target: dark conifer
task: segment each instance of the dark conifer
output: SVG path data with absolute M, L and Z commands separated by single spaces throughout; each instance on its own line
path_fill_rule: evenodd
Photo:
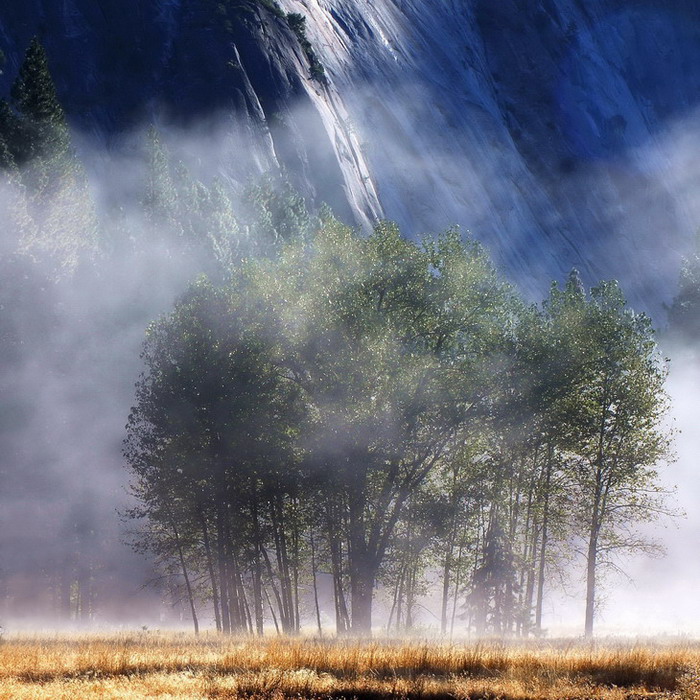
M 15 157 L 19 164 L 36 157 L 66 156 L 70 150 L 70 137 L 64 111 L 59 101 L 54 83 L 50 72 L 46 52 L 36 36 L 30 44 L 11 91 L 12 104 L 19 116 L 22 127 L 16 131 Z

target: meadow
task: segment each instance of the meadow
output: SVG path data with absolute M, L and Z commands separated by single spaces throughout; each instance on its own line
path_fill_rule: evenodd
M 434 700 L 444 698 L 524 700 L 568 698 L 612 700 L 655 698 L 700 698 L 700 643 L 600 641 L 593 643 L 562 640 L 521 643 L 488 642 L 451 644 L 427 641 L 376 640 L 363 642 L 298 638 L 233 639 L 206 633 L 197 637 L 183 633 L 138 632 L 103 635 L 25 635 L 6 637 L 0 644 L 0 698 L 4 699 L 183 698 L 356 698 L 360 700 L 403 698 Z

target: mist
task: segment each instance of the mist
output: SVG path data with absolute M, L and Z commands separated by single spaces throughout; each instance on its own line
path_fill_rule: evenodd
M 696 638 L 700 632 L 700 606 L 696 592 L 697 579 L 700 574 L 700 563 L 692 550 L 700 535 L 700 520 L 697 513 L 697 505 L 700 500 L 700 484 L 698 478 L 697 456 L 700 445 L 697 423 L 700 374 L 695 350 L 675 346 L 669 353 L 672 359 L 668 387 L 672 405 L 670 418 L 677 433 L 675 440 L 677 461 L 660 470 L 664 486 L 675 491 L 674 499 L 683 517 L 662 520 L 652 533 L 664 546 L 666 554 L 659 558 L 641 558 L 628 560 L 622 567 L 629 579 L 619 576 L 612 579 L 601 614 L 600 630 L 614 634 L 665 635 L 681 635 Z
M 199 275 L 211 271 L 199 250 L 173 237 L 167 222 L 145 218 L 142 203 L 147 166 L 147 127 L 129 133 L 113 151 L 76 133 L 78 156 L 87 169 L 91 197 L 99 223 L 100 244 L 79 251 L 77 260 L 66 250 L 46 255 L 53 243 L 19 236 L 13 243 L 11 227 L 4 238 L 2 293 L 3 332 L 10 346 L 2 379 L 3 393 L 11 398 L 3 413 L 4 463 L 0 501 L 2 621 L 4 627 L 76 624 L 166 624 L 179 619 L 170 602 L 162 603 L 162 586 L 147 586 L 157 575 L 148 559 L 131 551 L 123 513 L 132 505 L 122 453 L 125 422 L 134 399 L 133 387 L 142 368 L 139 358 L 148 324 L 171 308 L 174 302 Z M 215 155 L 223 159 L 233 137 L 221 119 L 220 132 L 207 130 L 205 137 L 194 127 L 191 133 L 164 128 L 164 138 L 178 145 L 190 166 L 210 171 Z M 67 568 L 82 581 L 90 599 L 80 605 L 57 577 Z M 0 195 L 5 215 L 12 214 L 19 186 L 13 181 L 4 184 Z M 43 204 L 39 217 L 63 216 L 58 204 Z M 248 183 L 240 181 L 241 194 Z
M 145 217 L 142 202 L 147 169 L 148 122 L 112 140 L 108 147 L 92 134 L 73 132 L 73 144 L 85 171 L 99 226 L 99 244 L 56 253 L 50 241 L 3 240 L 2 252 L 16 276 L 2 276 L 2 324 L 14 341 L 0 380 L 2 392 L 12 397 L 1 424 L 5 458 L 0 469 L 0 623 L 7 629 L 69 625 L 159 626 L 189 623 L 181 596 L 172 593 L 149 557 L 133 552 L 128 545 L 130 524 L 120 516 L 133 505 L 122 451 L 125 421 L 134 402 L 134 384 L 143 368 L 140 355 L 148 324 L 169 311 L 192 282 L 219 263 L 208 241 L 202 247 L 172 237 L 168 221 Z M 378 195 L 374 208 L 353 201 L 327 152 L 313 159 L 314 172 L 288 172 L 313 214 L 329 201 L 347 223 L 367 227 L 380 215 L 401 221 L 404 233 L 413 238 L 458 224 L 483 240 L 504 271 L 515 278 L 527 298 L 541 300 L 553 278 L 577 262 L 585 265 L 586 282 L 594 285 L 596 273 L 626 278 L 623 287 L 636 308 L 650 310 L 658 328 L 664 328 L 664 306 L 672 299 L 681 258 L 698 219 L 696 187 L 700 174 L 686 156 L 698 142 L 696 114 L 675 119 L 665 132 L 608 162 L 592 162 L 562 179 L 571 193 L 595 184 L 625 190 L 624 205 L 600 203 L 599 220 L 613 223 L 605 244 L 554 261 L 556 251 L 537 261 L 529 249 L 548 198 L 537 195 L 526 217 L 516 174 L 522 166 L 503 156 L 500 145 L 485 144 L 472 165 L 437 147 L 428 157 L 410 146 L 407 136 L 423 119 L 420 109 L 407 129 L 396 131 L 394 119 L 377 117 L 354 125 L 359 140 L 369 144 L 367 162 L 356 167 L 377 179 L 366 186 Z M 700 539 L 700 523 L 696 511 L 700 496 L 695 462 L 700 443 L 693 421 L 698 409 L 700 366 L 688 350 L 672 347 L 669 383 L 678 460 L 660 470 L 663 485 L 679 489 L 675 501 L 687 516 L 650 531 L 668 550 L 664 559 L 632 558 L 620 563 L 633 582 L 617 575 L 609 579 L 599 629 L 602 634 L 699 634 L 700 607 L 694 588 L 700 569 L 692 544 Z M 187 126 L 162 120 L 156 128 L 173 161 L 184 163 L 192 177 L 209 185 L 218 177 L 225 183 L 238 224 L 229 253 L 243 258 L 256 243 L 248 196 L 258 177 L 283 169 L 266 137 L 251 136 L 250 125 L 217 112 Z M 561 587 L 548 591 L 544 622 L 549 634 L 578 633 L 582 616 L 581 561 L 575 559 Z M 415 84 L 398 87 L 391 111 L 409 116 L 417 94 L 430 98 Z M 90 601 L 78 602 L 59 577 L 66 567 L 84 584 Z M 632 265 L 615 261 L 631 242 L 631 232 L 643 231 L 649 245 L 634 245 Z M 375 85 L 346 96 L 347 103 L 368 106 L 377 101 Z M 9 213 L 17 197 L 12 181 L 0 190 L 0 208 Z M 308 103 L 290 108 L 294 124 L 308 123 Z M 321 598 L 332 604 L 331 584 L 321 576 Z M 405 191 L 428 192 L 423 202 L 405 202 Z M 638 166 L 646 172 L 639 187 L 628 172 Z M 315 137 L 309 128 L 298 140 L 307 143 Z M 3 301 L 5 297 L 23 302 L 14 308 Z M 425 223 L 443 205 L 447 212 Z M 422 620 L 428 630 L 432 624 L 429 614 Z M 410 210 L 423 207 L 421 217 Z

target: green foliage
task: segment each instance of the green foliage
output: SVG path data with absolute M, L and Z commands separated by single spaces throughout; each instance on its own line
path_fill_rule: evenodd
M 316 54 L 311 43 L 308 39 L 306 32 L 306 18 L 302 15 L 298 13 L 287 13 L 286 20 L 289 26 L 295 34 L 306 56 L 309 63 L 311 77 L 324 85 L 327 80 L 325 74 L 325 69 Z
M 34 158 L 59 158 L 68 154 L 70 147 L 70 139 L 64 112 L 57 97 L 56 90 L 49 69 L 46 54 L 39 40 L 35 37 L 30 44 L 11 91 L 12 102 L 20 117 L 20 124 L 11 146 L 16 162 L 20 165 Z
M 592 634 L 597 587 L 603 566 L 616 566 L 620 553 L 633 550 L 653 553 L 658 550 L 654 542 L 638 535 L 631 524 L 655 519 L 671 512 L 666 503 L 667 494 L 657 483 L 656 465 L 670 458 L 670 434 L 662 425 L 669 406 L 664 389 L 667 369 L 658 352 L 649 318 L 628 308 L 617 282 L 600 283 L 587 296 L 576 278 L 571 278 L 563 291 L 553 288 L 547 308 L 563 362 L 559 376 L 563 386 L 555 400 L 559 431 L 558 442 L 567 458 L 571 492 L 573 520 L 584 541 L 587 568 L 586 635 Z
M 154 552 L 170 581 L 187 577 L 188 596 L 210 601 L 222 631 L 258 631 L 273 618 L 283 631 L 298 631 L 304 590 L 320 567 L 332 575 L 338 630 L 369 630 L 372 593 L 379 583 L 390 589 L 392 628 L 404 630 L 415 624 L 420 598 L 438 579 L 442 583 L 444 632 L 460 609 L 470 627 L 488 633 L 540 633 L 544 585 L 571 564 L 572 543 L 584 543 L 591 610 L 601 567 L 617 564 L 617 553 L 655 550 L 653 543 L 636 534 L 635 524 L 668 512 L 655 470 L 669 455 L 669 435 L 663 428 L 665 366 L 658 355 L 649 318 L 630 311 L 617 284 L 604 283 L 587 292 L 576 272 L 540 306 L 526 306 L 495 270 L 482 247 L 454 229 L 419 243 L 404 239 L 395 223 L 381 222 L 366 236 L 334 219 L 328 210 L 315 217 L 284 173 L 266 175 L 240 192 L 224 178 L 198 178 L 171 154 L 160 133 L 149 131 L 141 205 L 145 225 L 126 231 L 134 261 L 156 248 L 181 269 L 204 271 L 211 280 L 195 283 L 170 313 L 150 326 L 125 448 L 140 503 L 131 513 L 148 521 L 138 546 Z M 84 173 L 72 150 L 69 131 L 39 42 L 32 41 L 8 102 L 0 102 L 0 159 L 5 205 L 2 304 L 23 309 L 21 296 L 50 287 L 43 277 L 33 280 L 32 261 L 48 262 L 56 278 L 71 272 L 96 249 L 97 222 Z M 700 257 L 695 253 L 683 267 L 680 291 L 668 317 L 676 332 L 695 339 L 700 295 Z M 8 323 L 1 331 L 7 363 L 14 366 L 26 337 Z M 285 14 L 272 2 L 298 38 L 314 68 L 303 15 Z M 22 403 L 11 396 L 2 416 L 2 444 L 8 444 Z
M 21 121 L 12 109 L 9 103 L 5 100 L 0 100 L 0 137 L 3 152 L 1 165 L 3 170 L 8 170 L 16 167 L 17 163 L 16 156 L 21 154 L 19 150 L 22 139 L 21 130 Z
M 95 255 L 97 244 L 97 220 L 85 175 L 71 148 L 69 129 L 50 74 L 46 54 L 38 39 L 34 38 L 31 42 L 11 91 L 11 103 L 0 102 L 0 164 L 10 173 L 17 226 L 18 250 L 36 260 L 42 260 L 55 269 L 55 276 L 59 277 L 71 273 L 81 262 Z
M 295 190 L 285 172 L 275 174 L 269 173 L 249 182 L 243 197 L 244 209 L 240 214 L 242 221 L 247 228 L 250 239 L 256 242 L 261 251 L 274 251 L 285 242 L 297 237 L 309 236 L 313 222 L 303 197 Z
M 4 137 L 0 135 L 0 171 L 10 171 L 16 168 L 15 162 Z M 2 105 L 0 105 L 0 110 L 2 109 Z M 3 133 L 1 128 L 0 133 Z M 2 119 L 1 115 L 0 119 Z
M 268 9 L 279 18 L 285 18 L 285 13 L 281 8 L 276 0 L 258 0 L 259 3 L 264 6 Z
M 231 184 L 217 176 L 206 183 L 194 177 L 183 162 L 173 158 L 157 130 L 151 128 L 148 134 L 145 153 L 147 162 L 143 192 L 142 206 L 150 227 L 145 232 L 151 242 L 159 237 L 170 246 L 172 255 L 182 255 L 198 261 L 198 269 L 215 279 L 221 280 L 228 276 L 242 259 L 251 255 L 273 255 L 284 242 L 298 236 L 309 235 L 314 221 L 304 200 L 294 188 L 285 173 L 268 173 L 249 181 L 242 194 L 236 194 Z M 149 241 L 137 241 L 136 246 L 149 246 Z
M 280 19 L 285 19 L 286 16 L 276 0 L 226 0 L 216 4 L 216 13 L 222 17 L 226 17 L 225 23 L 229 32 L 232 27 L 232 20 L 236 17 L 240 17 L 242 13 L 249 16 L 254 13 L 254 8 L 256 4 L 269 10 L 272 14 Z M 233 15 L 229 16 L 229 9 L 233 11 Z
M 147 475 L 152 468 L 165 469 L 175 479 L 188 479 L 206 489 L 214 488 L 213 480 L 222 468 L 221 477 L 235 482 L 241 478 L 240 468 L 263 469 L 268 465 L 285 461 L 290 435 L 286 422 L 296 392 L 283 385 L 268 357 L 269 350 L 255 323 L 255 308 L 249 308 L 244 293 L 217 288 L 201 280 L 180 300 L 172 313 L 151 325 L 142 357 L 147 370 L 138 387 L 137 404 L 129 420 L 128 459 Z
M 226 291 L 203 281 L 193 286 L 171 313 L 150 327 L 142 357 L 146 370 L 137 386 L 137 403 L 129 418 L 124 453 L 136 478 L 134 490 L 142 505 L 129 514 L 149 518 L 149 534 L 135 543 L 138 548 L 149 548 L 164 558 L 165 565 L 184 546 L 191 561 L 198 529 L 210 523 L 218 551 L 222 610 L 217 610 L 217 619 L 225 631 L 245 629 L 247 622 L 235 589 L 228 588 L 223 571 L 250 562 L 257 570 L 256 605 L 262 605 L 260 558 L 263 507 L 276 508 L 278 499 L 295 495 L 299 482 L 293 439 L 299 419 L 298 389 L 284 380 L 271 358 L 271 347 L 260 326 L 257 309 L 236 281 Z M 282 612 L 286 632 L 299 629 L 288 610 Z M 193 560 L 206 556 L 210 569 L 213 565 L 208 530 L 204 530 L 208 549 Z M 236 533 L 224 544 L 225 531 Z
M 381 221 L 367 237 L 325 214 L 314 234 L 301 203 L 267 182 L 251 193 L 265 237 L 275 238 L 275 248 L 239 262 L 235 277 L 222 288 L 200 283 L 150 333 L 144 356 L 146 367 L 130 422 L 127 455 L 152 520 L 175 502 L 202 521 L 191 525 L 191 567 L 205 566 L 197 556 L 198 529 L 217 531 L 215 542 L 249 572 L 258 611 L 256 629 L 262 629 L 261 602 L 265 584 L 278 592 L 278 613 L 285 629 L 298 629 L 298 577 L 307 552 L 300 538 L 307 528 L 334 574 L 338 627 L 364 633 L 370 628 L 372 591 L 379 580 L 394 588 L 390 626 L 405 629 L 414 625 L 418 596 L 428 590 L 424 575 L 439 562 L 443 572 L 443 630 L 447 630 L 447 601 L 452 596 L 454 617 L 462 578 L 466 615 L 477 632 L 524 633 L 539 629 L 545 576 L 577 533 L 589 538 L 589 581 L 616 551 L 653 549 L 632 527 L 664 511 L 664 495 L 656 484 L 655 465 L 669 455 L 669 436 L 661 427 L 667 403 L 663 388 L 666 370 L 658 357 L 649 320 L 629 310 L 616 283 L 604 283 L 587 293 L 575 271 L 562 290 L 555 284 L 543 308 L 524 306 L 495 270 L 481 247 L 453 230 L 420 244 L 405 239 L 395 224 Z M 343 606 L 349 587 L 352 620 Z M 263 554 L 275 552 L 276 568 Z M 223 502 L 229 525 L 221 523 Z

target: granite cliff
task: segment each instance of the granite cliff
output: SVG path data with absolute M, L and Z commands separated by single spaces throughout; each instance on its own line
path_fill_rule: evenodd
M 237 139 L 216 165 L 238 176 L 283 163 L 308 198 L 330 202 L 342 217 L 366 225 L 381 215 L 396 219 L 410 236 L 460 223 L 486 242 L 500 263 L 530 292 L 539 296 L 552 276 L 561 277 L 573 265 L 580 267 L 587 281 L 619 276 L 634 300 L 654 309 L 672 293 L 679 257 L 697 223 L 684 171 L 679 177 L 673 153 L 667 153 L 669 129 L 691 118 L 700 90 L 700 8 L 688 1 L 625 3 L 618 0 L 506 0 L 281 0 L 280 4 L 247 0 L 98 0 L 10 0 L 0 11 L 0 44 L 6 59 L 0 90 L 6 92 L 31 35 L 39 35 L 45 43 L 60 94 L 75 129 L 113 146 L 133 126 L 153 118 L 206 130 L 209 119 L 231 118 Z M 286 19 L 286 12 L 305 15 L 308 37 L 326 75 L 313 77 L 304 47 Z

